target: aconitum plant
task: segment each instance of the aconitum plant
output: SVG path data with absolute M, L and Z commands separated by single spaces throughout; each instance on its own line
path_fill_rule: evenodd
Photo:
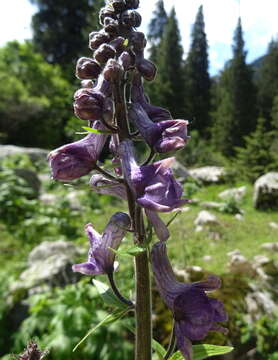
M 183 195 L 182 185 L 175 179 L 171 167 L 176 159 L 172 156 L 165 158 L 165 154 L 174 152 L 184 147 L 188 141 L 186 120 L 173 119 L 169 111 L 151 104 L 144 92 L 143 81 L 154 81 L 156 73 L 156 66 L 144 57 L 144 51 L 147 42 L 144 33 L 136 31 L 141 22 L 141 16 L 136 10 L 139 6 L 139 0 L 108 0 L 106 6 L 100 10 L 99 18 L 102 29 L 89 35 L 89 47 L 93 53 L 91 58 L 82 58 L 77 61 L 76 75 L 81 81 L 82 88 L 74 93 L 74 111 L 76 116 L 86 122 L 88 133 L 83 139 L 60 147 L 49 154 L 49 161 L 53 178 L 64 182 L 76 179 L 93 172 L 89 185 L 91 190 L 101 194 L 107 194 L 119 197 L 127 203 L 128 213 L 118 212 L 113 215 L 101 234 L 90 223 L 84 227 L 90 244 L 87 262 L 73 266 L 73 270 L 91 277 L 106 273 L 115 297 L 129 310 L 135 313 L 136 324 L 135 337 L 136 341 L 135 352 L 135 360 L 150 360 L 152 356 L 152 312 L 150 267 L 158 290 L 173 316 L 173 334 L 168 350 L 164 355 L 165 360 L 170 358 L 176 347 L 187 360 L 193 360 L 192 341 L 203 339 L 210 330 L 226 332 L 218 323 L 228 320 L 221 302 L 207 296 L 207 292 L 220 287 L 220 280 L 214 276 L 200 282 L 189 284 L 178 282 L 173 271 L 166 251 L 167 241 L 170 236 L 168 227 L 159 216 L 160 212 L 176 213 L 188 200 Z M 117 267 L 115 259 L 122 240 L 127 232 L 133 233 L 133 253 L 135 257 L 135 297 L 127 300 L 117 287 L 113 276 Z M 99 158 L 106 141 L 110 142 L 110 149 L 113 158 L 112 163 L 114 170 L 109 172 L 100 165 Z M 140 140 L 149 147 L 149 155 L 143 163 L 139 163 L 135 145 Z M 152 235 L 153 231 L 156 239 L 153 245 Z M 159 159 L 160 154 L 164 154 L 163 159 Z

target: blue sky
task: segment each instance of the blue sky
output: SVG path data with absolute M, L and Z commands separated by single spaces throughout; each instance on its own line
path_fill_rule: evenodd
M 172 6 L 175 6 L 181 31 L 183 44 L 185 51 L 185 57 L 190 44 L 190 35 L 192 24 L 194 21 L 198 7 L 203 3 L 207 35 L 209 44 L 210 66 L 210 72 L 213 75 L 223 68 L 224 63 L 231 57 L 231 44 L 234 30 L 239 15 L 241 16 L 248 55 L 247 60 L 252 61 L 266 52 L 267 46 L 271 38 L 278 36 L 278 23 L 277 19 L 278 9 L 278 0 L 266 0 L 262 1 L 256 0 L 164 0 L 166 10 L 169 12 Z M 12 0 L 6 1 L 2 0 L 0 3 L 0 46 L 10 40 L 17 39 L 21 41 L 31 37 L 30 21 L 35 9 L 28 0 Z M 155 6 L 156 0 L 141 0 L 140 12 L 143 17 L 142 30 L 146 31 L 152 12 Z

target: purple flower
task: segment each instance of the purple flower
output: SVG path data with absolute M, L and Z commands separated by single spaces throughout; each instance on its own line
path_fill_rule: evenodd
M 184 120 L 174 120 L 162 121 L 158 123 L 151 121 L 147 114 L 144 110 L 140 103 L 134 103 L 129 110 L 129 116 L 131 120 L 135 123 L 140 133 L 151 147 L 153 147 L 157 152 L 162 153 L 173 151 L 180 149 L 184 147 L 186 143 L 188 138 L 187 133 L 187 128 L 188 122 Z
M 76 179 L 89 173 L 94 167 L 102 150 L 107 138 L 106 134 L 89 133 L 86 137 L 73 143 L 67 144 L 53 151 L 48 155 L 48 159 L 52 172 L 52 176 L 55 180 L 68 181 Z M 94 129 L 106 130 L 103 124 L 98 121 L 94 123 Z
M 147 98 L 145 94 L 144 95 L 144 90 L 142 82 L 141 75 L 138 73 L 134 75 L 131 90 L 131 96 L 132 102 L 136 103 L 140 103 L 140 104 L 143 108 L 149 117 L 153 122 L 160 122 L 160 121 L 172 119 L 172 117 L 169 111 L 160 107 L 152 105 L 149 103 Z
M 117 250 L 122 240 L 130 226 L 130 219 L 128 215 L 121 212 L 116 212 L 111 218 L 102 235 L 101 235 L 93 228 L 92 224 L 87 224 L 85 228 L 90 244 L 90 248 L 88 254 L 88 262 L 80 264 L 75 264 L 72 268 L 74 272 L 79 272 L 86 275 L 90 275 L 111 274 L 114 270 L 115 253 L 110 248 Z
M 115 196 L 123 200 L 127 200 L 127 197 L 126 188 L 124 184 L 116 182 L 106 178 L 102 175 L 93 175 L 91 178 L 89 183 L 93 191 L 99 194 Z
M 135 159 L 133 144 L 130 140 L 124 140 L 119 147 L 119 153 L 122 163 L 122 169 L 128 182 L 128 183 L 136 198 L 137 203 L 143 207 L 152 211 L 169 212 L 188 202 L 181 199 L 182 193 L 182 186 L 176 181 L 170 168 L 175 160 L 174 158 L 168 158 L 154 163 L 150 165 L 142 166 L 138 166 Z
M 177 281 L 167 255 L 166 244 L 162 242 L 154 244 L 151 254 L 152 267 L 157 288 L 164 301 L 173 313 L 175 321 L 175 327 L 174 329 L 177 342 L 177 346 L 187 360 L 192 360 L 192 353 L 191 340 L 202 340 L 207 336 L 208 332 L 214 330 L 226 333 L 228 331 L 215 323 L 227 321 L 227 315 L 221 302 L 206 295 L 206 291 L 214 290 L 219 288 L 221 284 L 220 279 L 215 276 L 209 276 L 207 281 L 196 282 L 189 284 L 185 284 Z

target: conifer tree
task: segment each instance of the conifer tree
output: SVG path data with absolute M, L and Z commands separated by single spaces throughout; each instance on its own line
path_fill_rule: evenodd
M 249 65 L 246 64 L 246 52 L 244 49 L 244 44 L 241 20 L 239 19 L 238 24 L 235 31 L 233 49 L 233 57 L 226 67 L 220 77 L 216 92 L 216 110 L 214 114 L 215 118 L 215 125 L 213 131 L 214 141 L 217 146 L 218 150 L 222 151 L 226 156 L 230 156 L 234 155 L 234 146 L 244 146 L 244 136 L 248 135 L 255 130 L 257 114 L 256 99 L 256 90 L 252 78 L 252 71 Z
M 210 100 L 210 79 L 208 69 L 209 64 L 208 57 L 208 47 L 205 29 L 205 25 L 202 6 L 200 6 L 196 17 L 191 36 L 192 40 L 188 56 L 185 67 L 186 77 L 186 108 L 189 119 L 194 119 L 192 125 L 193 129 L 198 129 L 199 133 L 207 137 L 208 133 L 207 129 L 209 124 Z
M 256 130 L 249 135 L 245 139 L 245 147 L 241 148 L 236 148 L 237 154 L 236 161 L 236 165 L 241 175 L 251 182 L 253 182 L 260 176 L 269 171 L 273 170 L 277 167 L 278 163 L 278 159 L 277 154 L 274 153 L 271 148 L 273 143 L 274 137 L 274 131 L 267 131 L 266 126 L 266 120 L 263 118 L 259 118 L 257 124 Z
M 163 0 L 158 0 L 156 4 L 156 8 L 153 13 L 153 16 L 150 22 L 148 29 L 148 38 L 150 45 L 150 59 L 155 63 L 156 63 L 160 45 L 164 30 L 168 20 L 168 17 L 164 7 L 164 3 Z
M 182 117 L 184 110 L 184 86 L 182 62 L 183 50 L 181 43 L 181 38 L 175 11 L 173 8 L 170 14 L 162 37 L 160 49 L 157 59 L 158 73 L 156 83 L 155 92 L 151 97 L 152 102 L 159 104 L 164 107 L 169 109 L 174 117 Z
M 259 71 L 258 82 L 258 94 L 260 110 L 265 118 L 267 119 L 267 126 L 270 130 L 271 126 L 270 122 L 272 107 L 273 109 L 274 99 L 278 94 L 278 39 L 270 42 L 267 53 L 263 60 L 261 70 Z
M 44 57 L 49 63 L 62 65 L 63 71 L 72 73 L 74 63 L 79 56 L 89 54 L 88 45 L 88 32 L 92 29 L 98 28 L 98 13 L 99 9 L 103 4 L 103 0 L 72 0 L 68 1 L 62 0 L 29 0 L 38 7 L 38 12 L 34 14 L 32 20 L 33 38 L 36 48 Z

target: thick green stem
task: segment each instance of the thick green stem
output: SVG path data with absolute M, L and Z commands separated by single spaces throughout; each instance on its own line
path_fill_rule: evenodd
M 151 348 L 152 335 L 151 302 L 151 286 L 149 268 L 149 263 L 147 251 L 136 256 L 135 260 L 136 282 L 136 308 L 135 306 L 136 314 L 136 335 L 135 356 L 135 360 L 151 360 L 152 355 Z

